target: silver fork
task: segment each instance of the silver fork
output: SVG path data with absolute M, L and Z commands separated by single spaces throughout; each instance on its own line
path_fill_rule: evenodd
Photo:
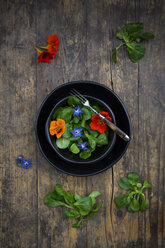
M 71 95 L 76 96 L 84 106 L 88 107 L 102 119 L 114 132 L 124 140 L 126 141 L 130 141 L 130 137 L 118 127 L 110 121 L 105 117 L 99 113 L 94 109 L 91 107 L 89 101 L 81 94 L 76 90 L 74 88 L 71 92 Z

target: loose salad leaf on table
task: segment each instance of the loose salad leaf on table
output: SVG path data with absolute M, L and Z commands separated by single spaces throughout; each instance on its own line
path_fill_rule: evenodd
M 140 59 L 144 56 L 145 52 L 145 48 L 143 44 L 138 44 L 141 43 L 143 41 L 147 40 L 154 39 L 154 35 L 153 34 L 148 32 L 142 34 L 138 33 L 142 30 L 143 26 L 143 23 L 137 23 L 139 22 L 135 23 L 129 23 L 125 25 L 122 26 L 118 31 L 116 35 L 116 37 L 122 41 L 114 50 L 112 54 L 112 59 L 114 63 L 117 63 L 117 53 L 120 47 L 125 46 L 128 52 L 130 60 L 135 63 L 140 61 Z
M 50 126 L 49 130 L 50 134 L 55 137 L 55 142 L 56 146 L 60 149 L 67 149 L 74 154 L 79 154 L 80 159 L 86 159 L 90 157 L 93 151 L 98 147 L 104 146 L 108 144 L 109 131 L 106 124 L 89 108 L 81 104 L 78 98 L 74 96 L 70 96 L 67 101 L 66 106 L 60 107 L 56 110 L 52 116 L 52 121 L 50 122 Z M 111 121 L 113 120 L 109 115 L 109 113 L 105 111 L 95 102 L 91 102 L 91 106 Z
M 101 196 L 100 192 L 96 191 L 94 191 L 87 196 L 83 197 L 77 194 L 73 195 L 70 191 L 64 191 L 64 190 L 61 185 L 58 184 L 57 183 L 53 192 L 47 194 L 44 199 L 44 202 L 47 206 L 52 207 L 56 207 L 61 206 L 66 207 L 65 214 L 68 218 L 75 219 L 76 221 L 72 226 L 72 227 L 77 228 L 81 228 L 83 222 L 88 220 L 92 218 L 95 214 L 97 212 L 98 212 L 102 204 L 102 201 L 96 202 L 96 197 Z
M 128 207 L 128 211 L 130 212 L 145 211 L 149 207 L 146 203 L 146 198 L 143 192 L 143 189 L 147 188 L 151 188 L 151 186 L 145 179 L 143 184 L 138 182 L 139 178 L 139 177 L 138 173 L 134 172 L 130 172 L 128 175 L 128 177 L 122 177 L 118 182 L 119 186 L 123 189 L 129 191 L 131 191 L 126 194 L 122 194 L 116 197 L 114 200 L 115 203 L 118 208 L 121 208 L 127 205 Z

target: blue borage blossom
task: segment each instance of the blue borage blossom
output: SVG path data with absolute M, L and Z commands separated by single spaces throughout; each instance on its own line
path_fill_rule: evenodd
M 79 114 L 84 112 L 80 109 L 80 105 L 76 106 L 78 107 L 73 108 L 73 113 L 74 117 L 76 115 L 78 118 L 79 116 Z
M 87 142 L 81 143 L 79 141 L 79 143 L 78 147 L 82 150 L 84 151 L 88 149 L 86 146 Z
M 30 166 L 33 164 L 29 161 L 31 160 L 25 160 L 21 157 L 19 157 L 15 160 L 20 163 L 22 167 L 26 168 L 24 169 L 29 169 L 29 165 Z
M 70 132 L 74 135 L 75 139 L 77 137 L 81 137 L 83 135 L 81 134 L 82 128 L 78 128 L 74 127 L 74 130 Z

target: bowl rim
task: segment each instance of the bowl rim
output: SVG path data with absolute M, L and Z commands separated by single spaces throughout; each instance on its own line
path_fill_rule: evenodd
M 120 160 L 126 152 L 127 149 L 131 140 L 131 136 L 132 130 L 131 120 L 127 110 L 123 102 L 120 98 L 115 92 L 105 85 L 94 81 L 86 80 L 75 80 L 73 81 L 69 81 L 57 86 L 45 97 L 41 103 L 39 108 L 37 111 L 35 122 L 35 130 L 36 140 L 40 150 L 43 156 L 49 163 L 50 164 L 59 171 L 65 174 L 72 176 L 82 177 L 93 176 L 103 172 L 110 168 Z M 87 83 L 91 83 L 91 84 L 100 86 L 111 92 L 115 96 L 122 106 L 124 110 L 128 120 L 129 126 L 130 135 L 129 133 L 130 139 L 130 141 L 126 143 L 122 153 L 110 164 L 103 168 L 95 172 L 83 174 L 69 172 L 62 169 L 55 165 L 46 155 L 41 145 L 39 140 L 37 126 L 39 117 L 42 109 L 44 105 L 52 94 L 57 90 L 67 85 L 69 85 L 77 83 L 85 83 L 83 82 Z
M 66 97 L 65 97 L 56 103 L 50 113 L 46 121 L 45 127 L 45 131 L 46 137 L 49 143 L 53 149 L 58 155 L 59 156 L 65 161 L 76 164 L 86 165 L 95 163 L 99 161 L 105 157 L 106 157 L 108 153 L 112 150 L 115 144 L 116 138 L 116 132 L 115 134 L 112 130 L 112 134 L 113 132 L 112 142 L 107 145 L 108 147 L 106 151 L 100 156 L 97 158 L 93 160 L 85 160 L 79 161 L 72 159 L 70 159 L 62 155 L 58 150 L 55 145 L 53 145 L 49 132 L 49 126 L 51 119 L 52 116 L 56 108 L 65 101 L 70 97 L 68 96 Z M 111 115 L 113 119 L 114 124 L 116 124 L 116 121 L 115 116 L 111 108 L 105 103 L 100 99 L 96 99 L 98 98 L 88 95 L 83 95 L 87 98 L 90 98 L 94 101 L 98 102 L 98 103 L 103 105 L 107 108 Z

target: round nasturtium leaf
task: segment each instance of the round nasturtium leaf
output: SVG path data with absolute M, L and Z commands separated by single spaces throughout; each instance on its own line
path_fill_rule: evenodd
M 74 96 L 70 96 L 68 99 L 68 104 L 72 106 L 79 105 L 80 103 L 79 99 L 78 98 Z
M 85 159 L 89 158 L 91 155 L 91 151 L 87 151 L 89 150 L 85 151 L 82 151 L 79 156 L 81 157 L 79 158 Z
M 70 140 L 66 138 L 62 137 L 62 138 L 56 140 L 56 144 L 58 148 L 63 149 L 65 149 L 69 146 Z
M 91 119 L 92 115 L 91 116 L 91 111 L 86 107 L 84 107 L 81 109 L 83 112 L 82 116 L 83 120 L 87 120 Z
M 70 148 L 70 151 L 75 154 L 79 153 L 80 151 L 80 150 L 76 144 L 74 143 L 73 143 Z
M 63 135 L 64 138 L 69 138 L 71 135 L 70 131 L 70 127 L 69 123 L 66 123 L 65 126 L 65 131 Z

